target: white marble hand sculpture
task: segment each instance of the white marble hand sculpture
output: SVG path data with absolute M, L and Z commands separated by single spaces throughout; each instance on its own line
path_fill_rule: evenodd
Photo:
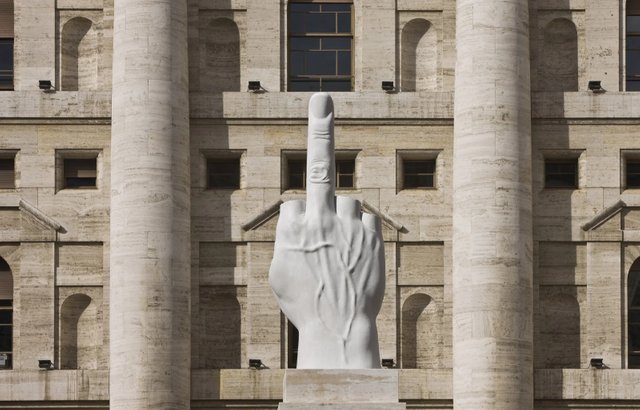
M 361 213 L 359 201 L 345 197 L 335 197 L 334 115 L 332 98 L 324 92 L 312 95 L 309 104 L 309 117 L 307 167 L 307 201 L 288 201 L 281 205 L 273 260 L 270 268 L 269 281 L 283 312 L 299 331 L 298 368 L 329 369 L 360 369 L 380 367 L 376 317 L 380 310 L 384 294 L 385 281 L 384 254 L 380 220 L 377 216 Z

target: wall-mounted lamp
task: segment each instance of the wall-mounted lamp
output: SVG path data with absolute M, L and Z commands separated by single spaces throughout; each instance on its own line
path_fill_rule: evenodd
M 249 368 L 258 369 L 264 368 L 265 367 L 261 360 L 262 359 L 249 359 Z
M 382 90 L 389 93 L 395 91 L 395 86 L 393 81 L 382 81 L 381 88 L 382 86 Z
M 252 92 L 259 92 L 263 90 L 260 81 L 249 81 L 248 84 L 248 90 Z
M 52 82 L 49 80 L 39 80 L 39 88 L 44 91 L 51 91 L 53 88 Z
M 588 89 L 593 92 L 596 93 L 604 93 L 606 90 L 602 88 L 601 81 L 589 81 L 588 84 Z
M 53 363 L 51 360 L 45 359 L 43 360 L 38 360 L 38 366 L 40 369 L 49 370 L 53 369 L 54 367 Z
M 590 361 L 590 367 L 598 369 L 604 369 L 608 367 L 603 363 L 603 358 L 591 358 Z
M 389 368 L 393 368 L 395 367 L 395 363 L 394 359 L 382 359 L 381 361 L 382 367 Z

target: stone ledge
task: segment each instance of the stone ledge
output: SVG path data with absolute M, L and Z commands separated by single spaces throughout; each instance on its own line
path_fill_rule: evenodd
M 9 370 L 0 372 L 0 401 L 101 401 L 108 400 L 109 394 L 109 370 Z
M 535 400 L 640 400 L 640 369 L 537 369 L 535 373 Z

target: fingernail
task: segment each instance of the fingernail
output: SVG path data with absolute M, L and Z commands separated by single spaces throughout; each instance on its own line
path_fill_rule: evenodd
M 328 116 L 333 110 L 333 103 L 332 99 L 328 93 L 315 93 L 311 98 L 309 104 L 309 111 L 310 115 L 316 118 L 324 118 Z

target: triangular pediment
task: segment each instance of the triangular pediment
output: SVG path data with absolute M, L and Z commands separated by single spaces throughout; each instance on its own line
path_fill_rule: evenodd
M 246 240 L 254 240 L 271 241 L 275 240 L 275 232 L 278 218 L 280 211 L 280 206 L 284 201 L 280 199 L 265 208 L 248 221 L 241 225 L 244 232 Z M 404 225 L 393 218 L 389 215 L 381 211 L 366 201 L 361 201 L 362 211 L 368 213 L 373 214 L 377 216 L 381 219 L 383 231 L 383 237 L 388 240 L 397 236 L 398 232 L 405 230 Z
M 616 229 L 621 230 L 620 220 L 621 212 L 627 206 L 626 202 L 621 199 L 604 209 L 589 221 L 581 226 L 584 231 L 591 231 L 598 230 L 603 227 L 612 228 L 612 225 L 617 225 Z
M 56 232 L 64 232 L 64 228 L 56 221 L 31 204 L 24 200 L 20 200 L 17 206 L 6 206 L 0 207 L 0 242 L 18 242 L 41 241 L 56 241 Z

